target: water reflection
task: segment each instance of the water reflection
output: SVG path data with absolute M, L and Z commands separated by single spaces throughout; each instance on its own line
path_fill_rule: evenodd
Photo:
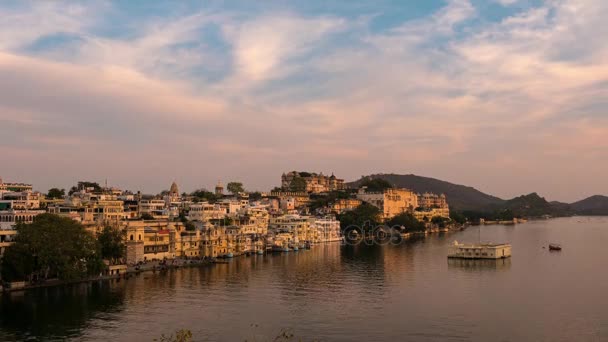
M 197 341 L 235 341 L 254 340 L 271 340 L 283 329 L 290 329 L 302 340 L 336 341 L 369 340 L 373 341 L 466 340 L 483 341 L 497 339 L 508 341 L 531 340 L 608 340 L 607 306 L 600 304 L 608 284 L 608 277 L 601 271 L 608 256 L 604 247 L 608 238 L 608 219 L 579 223 L 572 219 L 534 222 L 514 227 L 489 226 L 483 228 L 483 239 L 512 242 L 513 258 L 497 260 L 447 260 L 447 250 L 452 241 L 478 241 L 478 231 L 472 230 L 408 240 L 399 245 L 343 246 L 336 244 L 315 246 L 312 250 L 293 253 L 236 258 L 227 264 L 143 274 L 122 282 L 108 282 L 39 290 L 0 297 L 0 340 L 150 341 L 176 329 L 191 329 Z M 551 241 L 562 241 L 567 248 L 561 253 L 550 253 L 541 247 Z
M 468 271 L 508 271 L 511 267 L 511 258 L 492 260 L 494 259 L 482 259 L 478 260 L 474 259 L 459 259 L 449 258 L 448 261 L 448 268 L 453 271 L 459 271 L 457 270 Z
M 123 309 L 125 281 L 116 280 L 91 283 L 85 283 L 59 287 L 44 288 L 22 292 L 4 294 L 0 303 L 0 325 L 2 329 L 0 333 L 0 340 L 26 340 L 35 338 L 44 340 L 59 339 L 78 336 L 82 329 L 86 328 L 88 321 L 100 312 L 117 312 Z

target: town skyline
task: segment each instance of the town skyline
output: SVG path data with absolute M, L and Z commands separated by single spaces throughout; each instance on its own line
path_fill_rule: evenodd
M 293 170 L 314 170 L 337 174 L 349 181 L 374 173 L 416 174 L 474 187 L 505 199 L 536 191 L 551 200 L 571 202 L 596 194 L 608 195 L 608 182 L 603 181 L 608 167 L 608 121 L 606 110 L 608 71 L 605 15 L 608 11 L 607 1 L 444 0 L 397 3 L 386 0 L 323 4 L 292 2 L 156 2 L 5 2 L 0 5 L 0 148 L 4 158 L 0 173 L 6 180 L 31 182 L 42 192 L 51 187 L 66 187 L 80 180 L 105 181 L 123 188 L 159 192 L 175 179 L 185 190 L 212 186 L 218 181 L 240 180 L 251 190 L 272 189 L 281 173 Z
M 273 189 L 283 187 L 282 180 L 285 175 L 294 172 L 310 172 L 315 173 L 329 177 L 336 173 L 311 170 L 306 170 L 292 170 L 283 172 L 282 177 L 278 176 L 268 187 L 262 188 L 254 188 L 248 185 L 242 178 L 228 179 L 216 178 L 217 180 L 213 183 L 190 187 L 186 186 L 176 178 L 171 179 L 167 184 L 158 187 L 154 190 L 149 191 L 144 188 L 130 188 L 117 184 L 106 178 L 101 180 L 84 178 L 75 180 L 71 183 L 65 186 L 60 185 L 42 186 L 30 181 L 18 181 L 0 176 L 0 182 L 30 184 L 34 191 L 45 193 L 52 188 L 64 189 L 67 194 L 71 187 L 75 186 L 80 182 L 91 182 L 96 183 L 102 187 L 113 188 L 135 193 L 139 191 L 143 194 L 150 195 L 157 195 L 169 190 L 174 183 L 178 186 L 180 193 L 184 193 L 189 194 L 198 190 L 205 190 L 213 192 L 216 186 L 221 185 L 227 191 L 226 187 L 229 182 L 237 182 L 241 183 L 246 192 L 252 193 L 253 192 L 270 193 Z M 447 182 L 458 186 L 471 187 L 485 194 L 507 200 L 520 196 L 529 194 L 536 193 L 550 201 L 556 201 L 564 203 L 571 203 L 592 197 L 598 195 L 607 196 L 601 193 L 596 193 L 585 195 L 583 197 L 562 201 L 549 197 L 544 194 L 537 191 L 529 191 L 518 194 L 511 197 L 503 197 L 498 194 L 485 191 L 475 186 L 468 184 L 461 184 L 449 181 L 449 180 L 430 177 L 424 175 L 406 174 Z M 387 172 L 375 172 L 352 179 L 345 178 L 338 174 L 335 176 L 346 183 L 350 183 L 360 180 L 364 177 L 379 175 L 399 174 Z M 192 182 L 188 184 L 196 184 Z

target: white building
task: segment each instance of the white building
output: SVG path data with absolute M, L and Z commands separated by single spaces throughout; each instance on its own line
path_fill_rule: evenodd
M 221 219 L 225 218 L 227 214 L 227 210 L 218 204 L 211 204 L 207 202 L 203 202 L 190 205 L 190 209 L 188 215 L 188 219 L 192 221 L 208 222 L 209 220 L 216 219 Z
M 314 225 L 317 231 L 319 238 L 319 242 L 324 242 L 341 241 L 341 237 L 340 222 L 334 218 L 326 218 L 322 219 L 318 219 L 314 221 Z

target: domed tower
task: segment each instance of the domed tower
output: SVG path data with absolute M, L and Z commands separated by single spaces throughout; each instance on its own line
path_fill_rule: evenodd
M 177 184 L 175 183 L 177 182 L 173 182 L 170 188 L 169 194 L 173 196 L 179 196 L 179 189 Z
M 215 194 L 218 195 L 223 195 L 224 189 L 224 188 L 222 184 L 219 180 L 215 188 Z

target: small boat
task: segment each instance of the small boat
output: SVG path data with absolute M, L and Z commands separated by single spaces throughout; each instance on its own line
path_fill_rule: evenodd
M 562 247 L 558 244 L 549 244 L 549 250 L 554 251 L 561 251 L 562 249 Z
M 294 252 L 296 252 L 300 249 L 296 246 L 294 246 L 293 249 Z
M 264 253 L 264 251 L 260 249 L 258 250 L 257 251 L 258 256 L 259 255 L 263 255 Z
M 227 258 L 233 258 L 234 256 L 235 255 L 231 252 L 229 253 L 228 253 L 224 256 Z

